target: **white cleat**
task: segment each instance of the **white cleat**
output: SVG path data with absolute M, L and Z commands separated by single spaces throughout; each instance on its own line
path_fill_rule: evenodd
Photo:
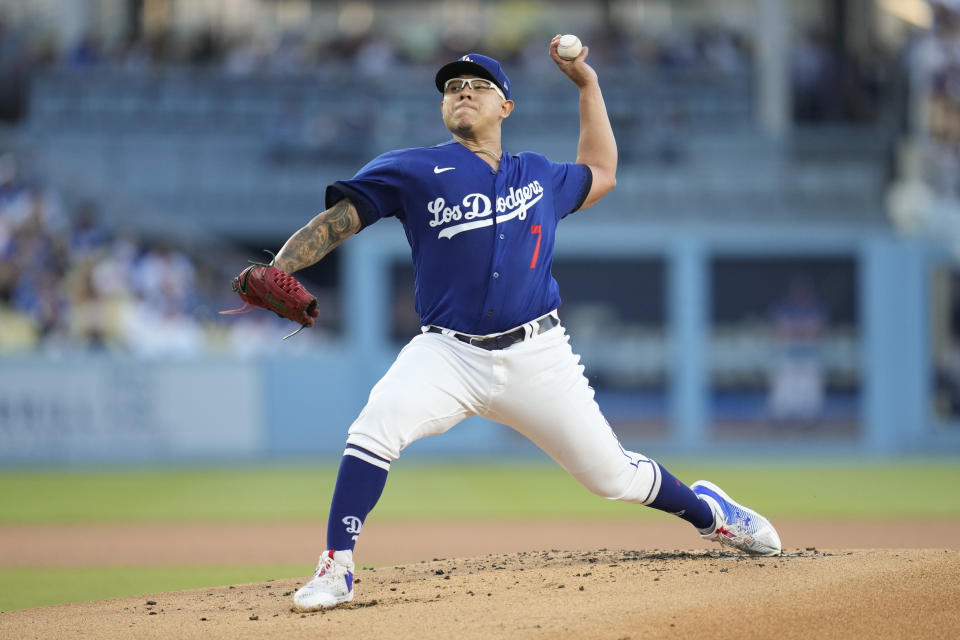
M 714 514 L 714 525 L 708 529 L 700 531 L 701 537 L 725 545 L 752 555 L 771 556 L 780 554 L 782 549 L 780 538 L 772 524 L 760 514 L 733 501 L 726 493 L 713 483 L 706 481 L 697 481 L 690 487 L 696 495 L 707 502 Z
M 353 575 L 355 567 L 350 550 L 341 551 L 327 550 L 321 554 L 318 566 L 312 579 L 293 595 L 294 609 L 300 612 L 316 611 L 322 609 L 334 607 L 339 604 L 352 601 L 354 596 L 353 585 Z

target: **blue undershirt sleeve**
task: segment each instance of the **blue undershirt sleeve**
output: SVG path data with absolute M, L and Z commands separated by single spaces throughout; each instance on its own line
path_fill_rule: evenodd
M 397 152 L 390 152 L 377 157 L 365 166 L 351 179 L 337 182 L 327 187 L 325 195 L 326 207 L 330 207 L 341 199 L 346 198 L 355 206 L 363 228 L 382 218 L 397 215 L 402 209 L 401 187 L 402 183 L 401 162 Z

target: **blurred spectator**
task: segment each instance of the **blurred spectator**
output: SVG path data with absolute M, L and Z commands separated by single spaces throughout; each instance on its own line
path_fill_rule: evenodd
M 6 256 L 10 248 L 13 236 L 14 224 L 13 216 L 9 212 L 22 195 L 25 188 L 18 179 L 16 161 L 11 153 L 0 154 L 0 256 Z
M 224 71 L 230 76 L 248 76 L 262 68 L 267 54 L 266 48 L 249 36 L 234 41 L 230 47 L 224 59 Z
M 949 245 L 956 254 L 960 256 L 960 3 L 956 0 L 936 0 L 930 3 L 934 11 L 932 28 L 917 34 L 907 47 L 904 56 L 911 94 L 907 133 L 900 147 L 896 177 L 887 193 L 888 210 L 892 220 L 905 233 L 919 233 Z
M 14 308 L 33 320 L 41 340 L 61 339 L 66 330 L 67 302 L 59 286 L 59 278 L 50 270 L 27 271 L 19 281 L 13 297 Z
M 934 383 L 935 387 L 935 408 L 942 418 L 957 419 L 960 415 L 960 272 L 954 272 L 949 279 L 949 287 L 944 306 L 945 326 L 938 342 L 934 353 L 935 363 Z
M 5 315 L 4 326 L 24 327 L 29 324 L 30 332 L 17 331 L 22 339 L 4 343 L 9 348 L 26 348 L 36 339 L 51 342 L 65 337 L 68 303 L 59 284 L 68 264 L 68 244 L 63 234 L 64 226 L 57 198 L 48 190 L 35 185 L 29 188 L 19 180 L 15 157 L 4 155 L 2 176 L 0 180 L 0 307 Z
M 715 71 L 728 75 L 744 73 L 749 69 L 749 54 L 745 47 L 743 40 L 734 33 L 720 29 L 702 31 L 700 45 L 702 59 Z
M 821 28 L 813 28 L 799 36 L 792 45 L 790 55 L 790 70 L 793 100 L 793 113 L 795 121 L 801 123 L 874 122 L 884 104 L 882 88 L 887 75 L 885 71 L 886 61 L 880 50 L 876 48 L 854 54 L 840 36 L 829 37 Z
M 940 197 L 955 203 L 960 202 L 960 100 L 960 3 L 944 2 L 934 2 L 935 14 L 934 28 L 925 40 L 914 62 L 917 66 L 915 72 L 923 77 L 922 83 L 927 92 L 924 98 L 927 128 L 925 132 L 929 140 L 926 170 L 929 184 Z
M 37 230 L 44 230 L 51 233 L 62 233 L 67 227 L 67 221 L 63 205 L 57 193 L 40 185 L 34 184 L 17 190 L 11 197 L 0 204 L 0 215 L 15 227 L 29 226 Z
M 396 53 L 391 43 L 385 39 L 374 38 L 367 41 L 357 52 L 356 63 L 359 73 L 368 77 L 382 77 L 389 73 L 395 66 Z
M 817 30 L 810 30 L 799 37 L 791 48 L 790 68 L 793 97 L 793 106 L 794 118 L 800 122 L 817 122 L 825 120 L 828 113 L 829 91 L 830 57 L 828 47 L 824 38 Z
M 99 38 L 92 34 L 86 34 L 68 50 L 65 60 L 67 66 L 73 68 L 83 68 L 96 66 L 104 62 L 104 59 Z
M 82 259 L 95 253 L 104 247 L 109 239 L 106 231 L 98 224 L 92 203 L 86 202 L 79 206 L 71 232 L 70 241 L 70 250 L 78 259 Z
M 29 64 L 27 55 L 25 38 L 9 27 L 4 17 L 0 14 L 0 120 L 17 120 L 23 112 L 25 91 Z
M 806 279 L 798 278 L 792 281 L 785 298 L 772 309 L 771 316 L 775 337 L 779 346 L 771 376 L 768 399 L 768 405 L 771 416 L 776 420 L 788 420 L 811 421 L 816 420 L 822 412 L 824 400 L 824 377 L 821 359 L 821 344 L 826 328 L 826 315 L 811 284 Z
M 161 241 L 151 250 L 141 257 L 134 266 L 132 277 L 135 294 L 147 304 L 159 309 L 173 308 L 181 311 L 187 309 L 194 297 L 195 269 L 188 258 L 165 241 Z
M 283 34 L 271 52 L 268 59 L 269 72 L 276 75 L 288 75 L 307 72 L 309 62 L 301 39 L 293 34 Z
M 48 215 L 48 194 L 41 191 L 37 186 L 28 191 L 25 198 L 15 201 L 15 205 L 0 211 L 0 217 L 4 218 L 13 230 L 8 246 L 7 257 L 25 277 L 47 270 L 59 275 L 63 273 L 67 262 L 67 244 L 62 234 L 63 228 L 57 216 Z
M 115 310 L 111 306 L 108 299 L 97 290 L 93 282 L 93 260 L 88 260 L 76 266 L 67 279 L 70 293 L 69 337 L 73 343 L 91 350 L 103 350 L 117 345 L 115 329 L 112 325 L 112 316 Z
M 132 74 L 142 73 L 150 69 L 152 65 L 152 61 L 149 47 L 144 40 L 137 38 L 130 38 L 119 51 L 117 57 L 117 61 L 120 68 Z
M 128 237 L 121 237 L 114 240 L 93 266 L 91 272 L 91 285 L 95 295 L 116 299 L 122 299 L 132 296 L 132 275 L 135 263 L 138 257 L 139 249 L 135 239 Z
M 211 29 L 205 28 L 198 34 L 193 39 L 188 46 L 186 58 L 189 63 L 196 66 L 205 66 L 210 65 L 219 60 L 222 54 L 220 42 Z

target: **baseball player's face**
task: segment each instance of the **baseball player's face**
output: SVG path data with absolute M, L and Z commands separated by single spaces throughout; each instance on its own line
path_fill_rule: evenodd
M 498 126 L 501 120 L 508 117 L 513 107 L 512 101 L 502 99 L 495 90 L 465 87 L 456 92 L 445 92 L 441 108 L 444 123 L 451 132 L 463 135 L 476 135 Z M 461 78 L 474 78 L 474 76 L 462 74 Z

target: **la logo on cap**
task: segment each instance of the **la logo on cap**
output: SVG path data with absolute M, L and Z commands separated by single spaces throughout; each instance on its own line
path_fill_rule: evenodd
M 469 57 L 467 54 L 460 59 L 462 61 L 466 61 L 473 62 Z

